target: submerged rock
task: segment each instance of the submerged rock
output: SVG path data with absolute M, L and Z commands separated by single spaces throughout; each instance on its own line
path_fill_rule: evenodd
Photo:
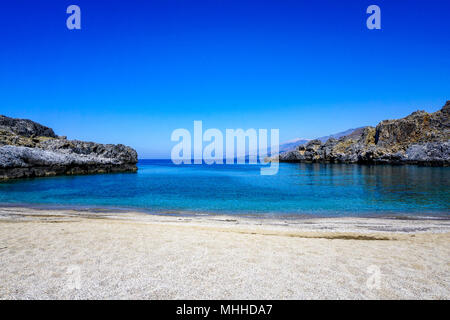
M 135 150 L 123 145 L 102 144 L 73 140 L 67 140 L 66 136 L 60 137 L 55 134 L 52 129 L 41 125 L 30 120 L 16 119 L 0 116 L 0 180 L 6 180 L 16 178 L 50 176 L 66 174 L 85 174 L 119 172 L 137 172 L 137 154 Z
M 318 140 L 313 140 L 305 145 L 300 146 L 296 149 L 279 155 L 279 160 L 283 162 L 320 162 L 343 163 L 378 163 L 413 164 L 443 166 L 448 166 L 450 162 L 450 100 L 440 110 L 433 113 L 428 113 L 424 111 L 417 111 L 402 119 L 381 121 L 376 127 L 365 127 L 357 129 L 350 134 L 338 139 L 330 138 L 323 144 Z

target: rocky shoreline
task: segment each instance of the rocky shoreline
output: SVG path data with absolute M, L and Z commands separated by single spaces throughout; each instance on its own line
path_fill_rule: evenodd
M 69 140 L 63 136 L 57 136 L 52 129 L 30 120 L 9 118 L 5 116 L 0 116 L 0 181 L 12 179 L 64 175 L 87 174 L 122 172 L 137 172 L 137 154 L 135 150 L 123 145 L 101 144 L 76 140 Z
M 417 111 L 404 118 L 395 120 L 384 120 L 375 127 L 362 127 L 339 139 L 330 138 L 324 143 L 317 139 L 299 146 L 294 150 L 283 153 L 277 157 L 280 162 L 307 162 L 330 163 L 356 163 L 379 164 L 410 164 L 432 166 L 450 166 L 450 100 L 440 110 L 433 113 L 428 113 L 424 111 Z

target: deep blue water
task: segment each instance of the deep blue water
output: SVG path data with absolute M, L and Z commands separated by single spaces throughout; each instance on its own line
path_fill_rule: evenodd
M 64 176 L 48 178 L 39 178 L 0 183 L 0 203 L 19 204 L 33 204 L 96 207 L 138 208 L 157 213 L 175 212 L 188 213 L 211 213 L 306 216 L 310 215 L 325 216 L 361 216 L 384 215 L 433 216 L 450 217 L 450 168 L 437 168 L 412 166 L 320 164 L 281 164 L 278 175 L 268 176 L 260 175 L 260 165 L 174 165 L 168 160 L 140 160 L 138 173 L 89 175 L 85 176 Z

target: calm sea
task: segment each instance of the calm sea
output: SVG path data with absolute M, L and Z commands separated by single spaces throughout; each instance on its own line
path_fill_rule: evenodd
M 412 166 L 320 164 L 281 164 L 278 175 L 268 176 L 260 175 L 260 165 L 175 165 L 169 160 L 140 160 L 138 173 L 54 177 L 50 178 L 39 178 L 0 183 L 0 203 L 7 204 L 60 206 L 96 208 L 136 208 L 155 213 L 215 213 L 274 216 L 417 216 L 450 218 L 450 168 L 437 168 Z

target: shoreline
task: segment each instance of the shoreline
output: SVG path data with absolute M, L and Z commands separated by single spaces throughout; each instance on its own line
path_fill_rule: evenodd
M 393 239 L 403 236 L 413 236 L 417 234 L 450 234 L 450 219 L 429 218 L 379 217 L 293 217 L 253 216 L 218 214 L 202 214 L 194 215 L 175 213 L 163 213 L 159 214 L 133 210 L 101 208 L 89 208 L 82 210 L 75 208 L 64 208 L 56 209 L 16 206 L 0 206 L 0 222 L 38 222 L 49 223 L 68 222 L 72 219 L 95 220 L 103 220 L 140 223 L 144 224 L 175 225 L 190 227 L 210 228 L 217 231 L 258 234 L 275 234 L 309 238 L 312 233 L 314 238 L 348 238 L 364 236 L 369 240 L 372 236 L 374 240 Z
M 450 299 L 449 269 L 450 253 L 450 220 L 410 220 L 366 218 L 322 218 L 297 220 L 275 219 L 260 219 L 224 216 L 196 216 L 151 215 L 139 212 L 94 212 L 71 210 L 50 210 L 10 207 L 0 207 L 0 299 Z M 370 285 L 374 269 L 380 280 L 377 286 Z M 79 285 L 73 286 L 73 269 L 78 274 Z
M 69 221 L 75 219 L 125 221 L 147 224 L 162 224 L 181 225 L 195 227 L 197 226 L 216 229 L 225 228 L 237 231 L 242 230 L 258 230 L 262 233 L 276 229 L 288 234 L 298 233 L 299 237 L 306 232 L 323 233 L 325 237 L 329 237 L 328 233 L 343 234 L 386 234 L 387 237 L 420 233 L 450 233 L 450 219 L 435 217 L 396 217 L 392 216 L 378 217 L 353 217 L 349 216 L 335 217 L 289 216 L 269 216 L 220 214 L 216 213 L 209 214 L 205 213 L 192 214 L 176 212 L 152 213 L 143 210 L 99 207 L 95 208 L 89 207 L 83 209 L 76 207 L 57 208 L 57 206 L 44 207 L 26 206 L 5 206 L 0 204 L 0 222 L 40 222 Z
M 295 213 L 272 212 L 260 213 L 249 213 L 245 214 L 236 212 L 202 211 L 171 209 L 151 209 L 135 207 L 100 205 L 52 204 L 40 203 L 14 203 L 0 202 L 0 210 L 5 208 L 28 209 L 32 210 L 71 211 L 97 213 L 107 212 L 112 213 L 135 213 L 156 216 L 191 217 L 191 218 L 202 217 L 227 217 L 231 219 L 270 220 L 289 220 L 289 221 L 317 219 L 368 219 L 399 220 L 427 220 L 450 221 L 450 213 L 443 211 L 438 213 L 434 212 L 430 212 L 421 214 L 409 214 L 405 212 L 366 213 L 358 215 L 335 215 L 319 214 L 315 212 Z

